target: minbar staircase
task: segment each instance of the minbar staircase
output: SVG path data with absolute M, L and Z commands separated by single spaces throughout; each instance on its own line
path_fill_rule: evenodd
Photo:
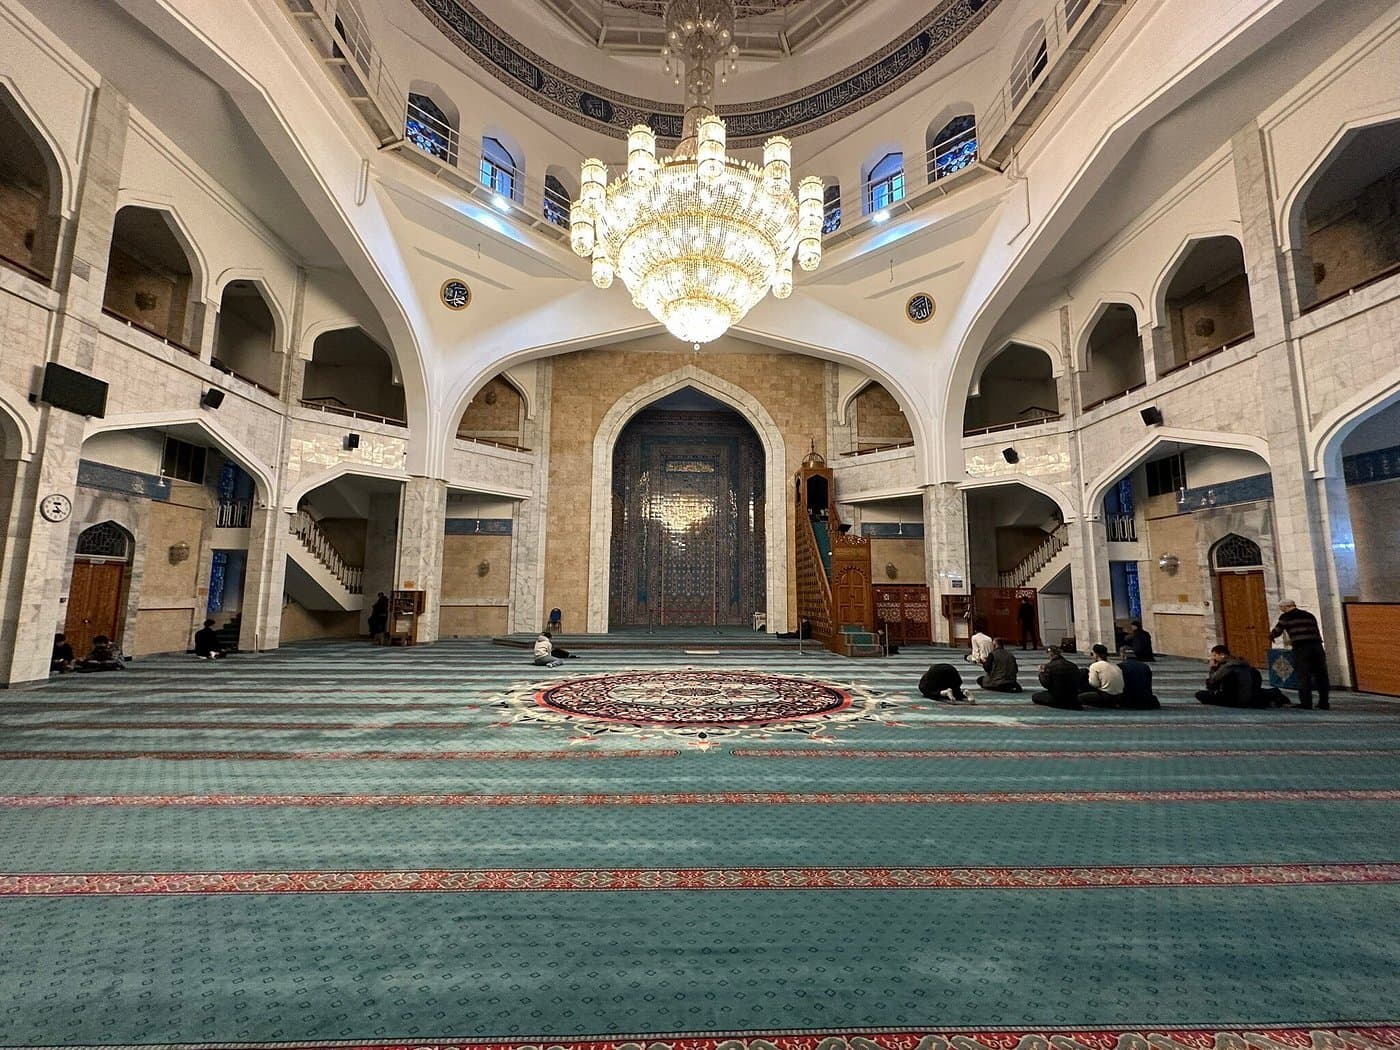
M 1033 587 L 1038 590 L 1060 573 L 1068 559 L 1068 527 L 1062 523 L 1045 535 L 1044 539 L 1011 570 L 998 574 L 998 585 L 1004 588 L 1022 588 Z
M 811 624 L 812 638 L 834 653 L 850 657 L 870 657 L 883 655 L 883 649 L 875 632 L 870 546 L 867 539 L 843 532 L 833 496 L 833 473 L 815 451 L 807 457 L 798 476 L 796 517 L 798 614 Z

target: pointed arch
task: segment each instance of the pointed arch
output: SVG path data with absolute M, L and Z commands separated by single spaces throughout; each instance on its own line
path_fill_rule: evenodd
M 176 426 L 192 426 L 200 429 L 215 447 L 239 464 L 255 481 L 257 501 L 265 506 L 271 502 L 276 492 L 276 472 L 273 467 L 263 462 L 243 441 L 236 437 L 214 417 L 207 413 L 178 411 L 131 414 L 90 421 L 84 431 L 84 442 L 100 434 L 122 431 L 166 428 Z
M 1243 247 L 1242 223 L 1230 222 L 1222 225 L 1193 228 L 1182 236 L 1166 264 L 1158 273 L 1154 280 L 1146 312 L 1146 323 L 1158 328 L 1166 323 L 1166 299 L 1169 286 L 1181 265 L 1198 243 L 1217 238 L 1231 238 Z
M 281 509 L 289 514 L 295 512 L 301 500 L 318 488 L 347 476 L 377 478 L 406 483 L 409 474 L 403 469 L 389 468 L 367 463 L 343 462 L 299 480 L 296 485 L 288 489 L 281 498 Z
M 1253 435 L 1216 431 L 1204 431 L 1176 428 L 1157 428 L 1122 455 L 1108 468 L 1087 484 L 1084 504 L 1088 518 L 1096 518 L 1107 491 L 1121 478 L 1147 459 L 1154 450 L 1163 445 L 1172 444 L 1232 449 L 1250 452 L 1256 455 L 1266 464 L 1271 464 L 1269 446 L 1264 439 Z
M 208 262 L 191 227 L 172 198 L 140 194 L 127 190 L 119 190 L 115 210 L 116 214 L 126 207 L 143 208 L 164 215 L 172 233 L 184 251 L 192 271 L 191 294 L 195 302 L 207 302 L 210 298 L 209 287 L 211 272 Z
M 1332 163 L 1350 143 L 1356 135 L 1369 129 L 1400 121 L 1400 109 L 1387 109 L 1364 116 L 1344 120 L 1333 132 L 1307 167 L 1303 176 L 1281 200 L 1279 213 L 1284 252 L 1303 250 L 1305 240 L 1303 226 L 1305 207 L 1308 198 Z
M 998 357 L 1014 345 L 1041 351 L 1049 359 L 1052 377 L 1058 380 L 1064 375 L 1065 369 L 1063 356 L 1058 348 L 1048 341 L 1020 336 L 1013 336 L 1002 340 L 996 351 L 980 359 L 976 365 L 968 392 L 968 397 L 980 393 L 980 384 L 988 366 Z
M 222 296 L 228 285 L 235 281 L 245 281 L 256 286 L 273 318 L 275 333 L 275 350 L 281 354 L 290 349 L 292 337 L 287 313 L 274 291 L 264 271 L 236 267 L 223 270 L 213 282 L 211 301 L 222 303 Z
M 958 484 L 957 488 L 963 492 L 1017 485 L 1042 495 L 1051 500 L 1059 510 L 1065 524 L 1074 523 L 1080 519 L 1080 510 L 1074 504 L 1071 496 L 1059 487 L 1021 472 L 1014 472 L 965 481 Z
M 724 403 L 742 416 L 754 428 L 765 453 L 765 526 L 768 624 L 787 624 L 787 539 L 786 448 L 780 429 L 762 403 L 749 392 L 691 363 L 630 390 L 612 405 L 598 427 L 593 443 L 588 604 L 588 632 L 605 633 L 608 629 L 612 526 L 612 461 L 615 445 L 627 421 L 652 403 L 681 390 L 691 387 Z
M 35 108 L 29 104 L 14 80 L 8 73 L 0 72 L 0 105 L 7 105 L 15 116 L 22 118 L 41 140 L 45 149 L 40 149 L 50 173 L 52 202 L 63 218 L 71 218 L 77 206 L 77 186 L 70 161 L 61 148 L 57 139 Z
M 0 381 L 0 434 L 3 438 L 3 458 L 18 459 L 22 461 L 32 460 L 35 449 L 39 423 L 37 410 L 29 404 L 25 396 L 7 383 Z
M 1081 371 L 1087 368 L 1088 345 L 1095 329 L 1105 313 L 1111 308 L 1117 306 L 1126 306 L 1132 309 L 1138 321 L 1139 329 L 1147 310 L 1139 295 L 1129 292 L 1106 292 L 1096 298 L 1085 320 L 1076 333 L 1072 347 L 1072 360 L 1074 369 Z
M 1323 416 L 1313 428 L 1309 446 L 1308 467 L 1316 479 L 1342 477 L 1341 450 L 1346 440 L 1361 423 L 1375 414 L 1400 402 L 1400 374 L 1393 373 L 1384 379 L 1372 385 Z

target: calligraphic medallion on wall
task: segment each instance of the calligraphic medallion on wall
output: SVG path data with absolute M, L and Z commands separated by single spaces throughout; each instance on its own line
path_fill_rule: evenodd
M 911 296 L 906 303 L 905 310 L 906 316 L 911 323 L 923 324 L 932 319 L 936 311 L 936 303 L 932 296 L 925 292 L 919 292 Z
M 464 310 L 469 306 L 472 300 L 472 293 L 466 282 L 460 278 L 450 278 L 442 284 L 440 291 L 440 299 L 447 308 L 456 311 Z

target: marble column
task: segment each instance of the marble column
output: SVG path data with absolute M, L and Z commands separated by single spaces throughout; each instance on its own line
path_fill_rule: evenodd
M 389 593 L 397 587 L 396 570 L 399 536 L 400 492 L 390 492 L 371 495 L 366 526 L 366 550 L 362 578 L 364 605 L 361 618 L 361 632 L 368 635 L 368 619 L 371 608 L 379 592 Z
M 923 515 L 925 530 L 925 554 L 926 576 L 929 583 L 933 636 L 935 642 L 945 644 L 950 642 L 948 622 L 942 615 L 942 598 L 946 595 L 967 595 L 971 593 L 966 504 L 965 493 L 954 484 L 944 483 L 926 486 L 923 491 Z
M 0 474 L 0 504 L 8 515 L 0 574 L 0 684 L 14 684 L 47 678 L 53 633 L 61 629 L 67 614 L 63 599 L 67 584 L 71 521 L 49 521 L 39 512 L 42 499 L 52 494 L 73 500 L 85 429 L 84 418 L 50 406 L 41 406 L 36 453 L 28 463 L 7 462 Z M 70 270 L 55 282 L 63 291 L 48 337 L 47 359 L 102 377 L 97 355 L 98 331 L 129 117 L 127 100 L 105 81 L 99 88 L 92 110 L 82 184 L 78 188 L 78 208 L 72 224 L 72 260 Z
M 544 591 L 549 472 L 550 407 L 552 400 L 552 368 L 547 360 L 536 363 L 535 415 L 526 417 L 522 426 L 522 444 L 536 451 L 531 497 L 515 503 L 512 546 L 510 603 L 507 630 L 514 633 L 538 631 L 543 627 L 547 608 Z
M 1111 645 L 1115 636 L 1111 585 L 1107 553 L 1107 529 L 1101 516 L 1086 517 L 1067 523 L 1071 559 L 1072 597 L 1074 610 L 1076 642 L 1082 652 L 1095 643 Z
M 296 542 L 291 532 L 291 515 L 280 507 L 255 507 L 250 523 L 248 555 L 244 583 L 244 604 L 240 628 L 239 649 L 245 651 L 260 651 L 278 648 L 279 644 L 287 559 L 291 542 Z
M 399 529 L 400 543 L 396 586 L 405 589 L 417 589 L 425 592 L 425 610 L 419 621 L 418 642 L 423 643 L 437 642 L 439 635 L 442 572 L 446 514 L 447 486 L 444 480 L 414 476 L 405 483 Z

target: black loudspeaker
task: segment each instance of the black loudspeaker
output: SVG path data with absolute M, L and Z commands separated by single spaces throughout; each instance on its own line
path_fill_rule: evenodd
M 844 522 L 839 525 L 838 530 L 839 533 L 844 535 L 850 532 L 852 528 L 852 524 L 848 522 Z
M 1155 406 L 1149 406 L 1142 409 L 1140 413 L 1143 421 L 1145 425 L 1152 426 L 1162 425 L 1164 421 L 1163 413 Z
M 1019 462 L 1019 455 L 1013 447 L 1008 447 L 1002 450 L 1002 455 L 1005 461 L 1009 464 L 1015 464 Z
M 108 384 L 76 370 L 54 363 L 49 363 L 45 366 L 38 400 L 58 408 L 88 417 L 104 418 L 108 389 Z
M 200 406 L 212 409 L 218 409 L 224 400 L 225 395 L 223 391 L 214 388 L 210 388 L 203 393 L 199 401 Z
M 346 434 L 344 440 L 344 449 L 348 451 L 357 449 L 360 444 L 360 434 L 352 432 Z

